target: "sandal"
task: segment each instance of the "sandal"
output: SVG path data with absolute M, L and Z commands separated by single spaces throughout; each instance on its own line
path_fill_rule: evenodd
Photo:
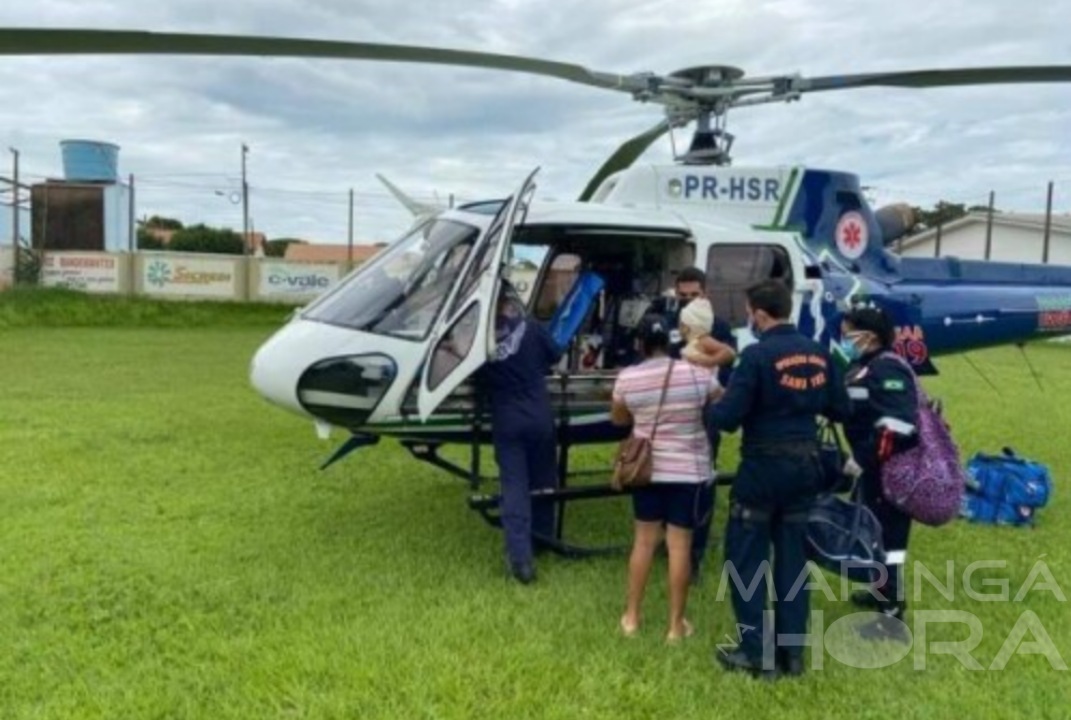
M 693 637 L 695 629 L 687 619 L 681 621 L 685 633 L 681 636 L 674 635 L 671 633 L 667 633 L 666 642 L 669 643 L 676 643 L 683 639 Z
M 639 627 L 638 623 L 634 625 L 627 622 L 625 616 L 622 616 L 619 622 L 619 626 L 622 633 L 625 637 L 633 637 L 637 634 Z

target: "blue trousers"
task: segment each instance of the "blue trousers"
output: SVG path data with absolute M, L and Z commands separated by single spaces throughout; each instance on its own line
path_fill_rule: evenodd
M 879 465 L 875 462 L 864 462 L 860 486 L 862 500 L 874 513 L 881 526 L 886 559 L 887 580 L 884 586 L 876 589 L 886 599 L 882 606 L 887 607 L 905 604 L 904 568 L 906 563 L 906 554 L 911 525 L 911 517 L 898 509 L 887 501 L 882 494 Z
M 558 487 L 556 445 L 553 423 L 524 432 L 500 432 L 494 438 L 495 457 L 500 469 L 501 497 L 501 513 L 506 553 L 511 563 L 530 563 L 533 558 L 532 533 L 552 538 L 555 526 L 555 503 L 545 501 L 532 501 L 530 494 L 532 490 Z
M 715 486 L 713 482 L 700 487 L 697 511 L 697 523 L 693 530 L 691 552 L 691 564 L 693 573 L 697 573 L 705 556 L 708 544 L 713 516 L 715 496 Z
M 713 519 L 716 490 L 715 484 L 713 482 L 701 488 L 697 512 L 696 526 L 693 530 L 691 552 L 691 563 L 693 574 L 698 573 L 709 544 L 710 530 Z M 711 447 L 712 463 L 716 467 L 721 438 L 720 433 L 715 433 L 710 437 Z
M 802 654 L 803 637 L 785 637 L 782 643 L 777 636 L 801 636 L 806 633 L 809 610 L 806 570 L 806 513 L 817 492 L 821 479 L 817 456 L 811 462 L 801 457 L 772 455 L 767 457 L 744 457 L 732 487 L 730 515 L 725 536 L 725 553 L 733 607 L 740 632 L 740 646 L 753 663 L 772 663 L 775 647 L 790 657 Z M 767 568 L 772 571 L 774 598 L 772 615 L 766 612 Z M 768 567 L 771 543 L 774 551 L 774 564 Z

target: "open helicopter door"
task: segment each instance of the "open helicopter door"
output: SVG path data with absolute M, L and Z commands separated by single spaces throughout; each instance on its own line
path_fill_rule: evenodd
M 534 178 L 539 170 L 538 166 L 530 174 L 517 192 L 504 204 L 489 226 L 482 240 L 473 251 L 461 277 L 453 291 L 431 337 L 421 374 L 417 405 L 420 421 L 425 422 L 439 405 L 488 359 L 494 342 L 493 326 L 504 261 L 519 218 L 525 216 L 535 189 Z

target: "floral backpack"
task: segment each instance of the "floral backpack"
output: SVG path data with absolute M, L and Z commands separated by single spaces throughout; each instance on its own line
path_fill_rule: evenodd
M 959 514 L 966 485 L 967 474 L 961 462 L 959 450 L 951 436 L 950 429 L 929 399 L 912 371 L 918 402 L 918 415 L 917 430 L 919 442 L 912 448 L 893 455 L 881 468 L 882 493 L 887 501 L 915 520 L 929 526 L 945 525 Z M 882 355 L 893 359 L 910 369 L 908 363 L 896 353 L 889 352 Z

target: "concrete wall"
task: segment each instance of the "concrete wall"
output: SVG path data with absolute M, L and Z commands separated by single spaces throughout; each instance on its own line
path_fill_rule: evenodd
M 129 294 L 131 287 L 130 266 L 133 259 L 129 255 L 100 252 L 78 251 L 58 251 L 45 254 L 42 262 L 40 282 L 46 287 L 62 287 L 96 293 L 119 294 Z
M 162 298 L 273 302 L 305 304 L 337 284 L 346 274 L 346 264 L 285 261 L 278 258 L 259 258 L 228 255 L 142 251 L 135 253 L 119 253 L 80 251 L 54 251 L 45 253 L 42 263 L 41 284 L 50 287 L 65 287 L 94 293 L 133 294 Z M 11 283 L 13 254 L 10 248 L 0 246 L 0 288 Z
M 141 295 L 180 299 L 243 300 L 248 298 L 247 292 L 248 284 L 247 259 L 241 256 L 164 252 L 140 252 L 136 254 L 133 284 L 133 293 Z
M 308 302 L 338 283 L 347 270 L 343 264 L 321 263 L 310 263 L 264 258 L 251 260 L 249 268 L 250 288 L 255 300 L 269 302 Z
M 131 249 L 130 226 L 130 189 L 128 185 L 116 184 L 105 187 L 104 195 L 104 249 L 110 252 L 123 252 Z
M 1041 263 L 1043 255 L 1043 231 L 1026 228 L 993 225 L 990 260 L 995 261 L 1023 263 Z M 984 223 L 971 223 L 942 233 L 940 255 L 958 257 L 962 259 L 985 259 L 985 247 L 986 227 Z M 1053 229 L 1050 233 L 1049 264 L 1071 265 L 1071 233 Z M 935 257 L 935 240 L 931 238 L 921 244 L 904 248 L 901 254 L 906 257 Z

